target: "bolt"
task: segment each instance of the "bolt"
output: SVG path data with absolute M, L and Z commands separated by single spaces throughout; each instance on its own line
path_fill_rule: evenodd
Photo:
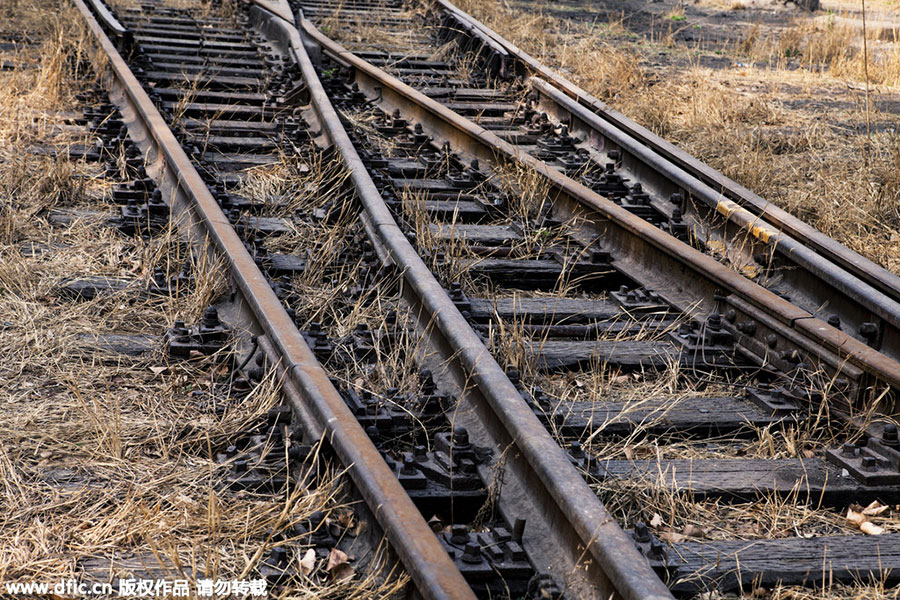
M 405 475 L 414 475 L 418 473 L 416 466 L 416 461 L 414 457 L 408 454 L 403 457 L 403 465 L 401 473 Z
M 451 532 L 450 543 L 460 545 L 468 543 L 469 539 L 468 528 L 464 525 L 451 525 Z
M 217 310 L 215 306 L 209 306 L 205 311 L 202 320 L 202 325 L 205 327 L 212 328 L 217 327 L 220 323 Z
M 480 546 L 476 543 L 470 542 L 465 545 L 462 557 L 463 562 L 474 564 L 478 563 L 482 561 Z
M 767 336 L 766 335 L 765 341 L 768 347 L 773 349 L 776 347 L 777 343 L 778 340 L 776 335 L 775 334 L 771 334 Z
M 579 459 L 583 457 L 584 453 L 582 449 L 581 443 L 577 441 L 573 441 L 570 445 L 570 454 L 575 458 Z
M 734 309 L 730 309 L 724 313 L 724 319 L 730 323 L 734 323 L 736 321 L 737 315 L 736 311 Z
M 324 521 L 326 517 L 325 513 L 322 511 L 315 511 L 309 518 L 310 529 L 311 531 L 318 528 Z
M 872 322 L 865 322 L 860 325 L 858 332 L 871 343 L 878 334 L 878 327 L 876 323 Z
M 518 385 L 520 378 L 520 374 L 518 369 L 511 365 L 506 368 L 506 374 L 509 379 L 514 385 Z
M 270 558 L 273 563 L 280 565 L 285 563 L 287 558 L 287 553 L 285 548 L 279 546 L 272 549 L 270 553 Z
M 883 429 L 881 440 L 884 445 L 892 448 L 896 448 L 900 447 L 900 438 L 898 438 L 898 433 L 897 426 L 893 424 L 886 424 Z
M 647 526 L 644 522 L 637 522 L 634 527 L 633 536 L 634 540 L 639 543 L 646 543 L 651 541 L 652 537 L 650 532 Z
M 654 539 L 650 543 L 650 547 L 649 551 L 648 556 L 653 559 L 660 560 L 664 559 L 666 555 L 666 548 L 664 544 L 658 540 Z
M 454 446 L 464 447 L 469 445 L 469 437 L 466 427 L 458 426 L 453 429 L 452 436 L 452 442 Z
M 713 331 L 717 331 L 721 330 L 722 326 L 722 321 L 721 317 L 719 313 L 711 313 L 707 319 L 707 327 Z
M 680 192 L 676 192 L 676 193 L 671 194 L 669 199 L 672 204 L 679 205 L 681 204 L 683 200 L 683 196 Z
M 856 445 L 848 442 L 843 444 L 841 450 L 841 455 L 848 458 L 853 458 L 856 454 Z
M 842 328 L 841 327 L 841 321 L 839 315 L 830 315 L 827 320 L 828 325 L 838 329 Z
M 756 331 L 756 324 L 751 321 L 743 321 L 738 323 L 736 327 L 739 332 L 750 336 L 754 335 Z
M 866 471 L 873 472 L 877 470 L 878 466 L 876 458 L 871 456 L 866 456 L 862 458 L 862 468 Z

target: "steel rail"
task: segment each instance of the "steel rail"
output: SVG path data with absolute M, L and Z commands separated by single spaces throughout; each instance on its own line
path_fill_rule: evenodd
M 866 284 L 893 300 L 900 300 L 900 277 L 860 255 L 741 185 L 630 119 L 547 67 L 491 29 L 447 0 L 431 0 L 439 7 L 501 46 L 507 54 L 517 59 L 520 66 L 527 72 L 547 81 L 579 105 L 607 123 L 609 127 L 654 153 L 670 164 L 670 168 L 676 168 L 691 175 L 700 183 L 718 193 L 723 203 L 720 211 L 725 217 L 734 212 L 733 202 L 754 216 L 764 218 L 771 229 L 778 229 L 836 264 Z
M 878 316 L 883 322 L 881 337 L 888 342 L 900 338 L 900 302 L 852 274 L 813 248 L 768 224 L 761 216 L 751 212 L 714 189 L 638 140 L 599 117 L 596 113 L 573 101 L 561 91 L 539 78 L 531 76 L 530 81 L 532 88 L 548 98 L 556 108 L 557 118 L 569 117 L 587 125 L 591 130 L 600 134 L 624 151 L 626 167 L 629 157 L 638 164 L 633 170 L 646 176 L 648 170 L 659 175 L 657 188 L 668 188 L 672 192 L 682 189 L 688 192 L 689 197 L 701 201 L 710 214 L 718 214 L 747 234 L 756 242 L 800 269 L 792 269 L 784 276 L 792 283 L 799 277 L 803 281 L 792 286 L 792 291 L 802 288 L 804 307 L 815 314 L 827 307 L 830 312 L 840 315 L 843 331 L 854 332 L 863 324 Z M 755 255 L 760 249 L 740 240 L 738 244 L 744 246 L 744 254 Z M 885 347 L 884 352 L 890 349 L 895 357 L 900 348 Z M 740 237 L 737 231 L 727 239 Z M 792 299 L 797 302 L 797 294 L 792 294 Z
M 195 220 L 224 259 L 235 290 L 239 292 L 250 316 L 276 353 L 275 362 L 282 366 L 287 378 L 299 394 L 291 405 L 299 415 L 312 420 L 312 426 L 321 430 L 389 540 L 392 548 L 410 575 L 419 594 L 437 600 L 473 600 L 474 594 L 426 522 L 351 412 L 306 343 L 163 118 L 83 0 L 73 0 L 108 60 L 113 75 L 108 82 L 111 98 L 120 108 L 137 143 L 147 149 L 162 185 L 170 188 L 173 200 Z
M 875 347 L 894 358 L 900 358 L 900 296 L 891 292 L 891 280 L 900 279 L 871 263 L 871 267 L 880 269 L 878 281 L 862 278 L 846 268 L 844 262 L 866 260 L 806 225 L 803 236 L 798 239 L 778 223 L 774 226 L 765 220 L 767 216 L 759 211 L 747 209 L 748 201 L 722 187 L 721 181 L 731 182 L 711 168 L 684 153 L 680 153 L 691 165 L 674 160 L 643 138 L 634 137 L 632 129 L 638 125 L 628 121 L 628 128 L 605 117 L 592 96 L 579 103 L 578 89 L 524 53 L 516 56 L 517 49 L 501 45 L 503 64 L 517 60 L 519 68 L 512 71 L 538 73 L 529 77 L 530 88 L 539 97 L 539 107 L 563 122 L 568 122 L 570 131 L 587 134 L 593 147 L 619 149 L 622 166 L 634 173 L 638 173 L 645 189 L 665 198 L 676 192 L 685 192 L 687 212 L 694 208 L 696 221 L 710 223 L 715 215 L 724 219 L 724 236 L 747 257 L 758 261 L 757 254 L 776 255 L 792 268 L 781 269 L 781 277 L 790 289 L 791 299 L 815 316 L 827 310 L 840 318 L 841 329 L 861 341 L 869 341 L 860 329 L 873 321 L 879 325 Z M 436 0 L 435 5 L 453 20 L 454 26 L 474 37 L 493 52 L 502 39 L 482 24 L 445 0 Z M 820 240 L 844 249 L 847 255 L 843 258 L 829 256 L 806 235 L 814 231 Z M 698 169 L 716 175 L 715 181 L 698 176 Z M 802 222 L 791 217 L 796 227 Z
M 398 108 L 409 118 L 420 122 L 427 133 L 454 142 L 479 158 L 489 161 L 500 159 L 524 166 L 539 173 L 550 185 L 557 199 L 575 211 L 577 207 L 586 208 L 603 220 L 608 234 L 602 237 L 605 244 L 614 243 L 625 251 L 616 256 L 617 264 L 634 268 L 628 274 L 633 275 L 640 269 L 644 271 L 644 285 L 659 292 L 682 311 L 697 303 L 712 311 L 722 292 L 736 297 L 728 302 L 741 316 L 766 319 L 770 327 L 761 328 L 754 336 L 738 336 L 739 342 L 760 358 L 768 354 L 763 338 L 770 332 L 801 348 L 806 355 L 855 380 L 860 380 L 861 371 L 895 388 L 900 387 L 900 364 L 843 332 L 657 228 L 542 162 L 522 152 L 493 133 L 464 118 L 357 56 L 323 34 L 307 19 L 300 19 L 300 28 L 338 63 L 352 67 L 359 83 L 373 95 L 380 95 L 382 107 L 388 112 Z M 673 273 L 684 271 L 686 276 L 678 278 L 677 289 L 665 289 L 674 283 L 662 274 L 667 270 Z M 793 365 L 774 357 L 769 361 L 786 371 Z M 654 250 L 652 256 L 643 251 L 640 256 L 629 256 L 639 247 Z
M 349 171 L 365 213 L 367 231 L 375 244 L 381 247 L 403 275 L 406 291 L 412 292 L 407 298 L 423 312 L 418 320 L 431 324 L 431 331 L 440 335 L 447 359 L 458 364 L 463 372 L 461 378 L 477 388 L 493 418 L 501 423 L 504 444 L 514 444 L 524 461 L 512 453 L 512 459 L 531 485 L 528 493 L 538 496 L 545 512 L 543 519 L 553 524 L 543 532 L 561 538 L 559 544 L 566 553 L 566 569 L 576 580 L 583 572 L 595 578 L 575 586 L 583 597 L 608 597 L 614 593 L 628 600 L 659 600 L 672 598 L 668 590 L 572 464 L 566 453 L 546 430 L 416 251 L 392 216 L 352 143 L 318 78 L 298 31 L 287 24 L 273 19 L 268 26 L 281 29 L 296 58 L 309 91 L 313 109 L 326 137 L 337 148 Z M 597 565 L 580 566 L 589 556 Z
M 506 434 L 504 438 L 521 452 L 527 462 L 518 466 L 533 473 L 528 479 L 542 487 L 540 493 L 545 499 L 545 519 L 556 523 L 555 535 L 562 537 L 570 533 L 562 544 L 569 555 L 568 569 L 572 570 L 590 554 L 601 572 L 590 566 L 585 572 L 600 575 L 608 581 L 592 580 L 578 588 L 587 597 L 607 597 L 614 593 L 627 600 L 672 598 L 670 593 L 574 467 L 566 454 L 546 430 L 416 251 L 392 216 L 355 148 L 320 82 L 298 31 L 285 23 L 272 20 L 269 26 L 280 28 L 294 53 L 310 93 L 311 103 L 324 134 L 339 151 L 349 171 L 364 210 L 367 232 L 375 243 L 399 269 L 413 294 L 408 298 L 426 314 L 419 319 L 430 324 L 449 350 L 444 354 L 451 360 L 459 363 L 466 379 L 477 388 L 495 418 L 501 422 Z M 529 492 L 539 495 L 534 486 Z M 548 528 L 547 533 L 553 535 L 555 530 Z

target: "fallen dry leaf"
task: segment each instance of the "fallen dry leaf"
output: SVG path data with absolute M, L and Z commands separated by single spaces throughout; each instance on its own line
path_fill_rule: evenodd
M 868 521 L 866 521 L 859 526 L 860 531 L 869 535 L 880 535 L 884 532 L 883 528 L 872 523 Z
M 353 578 L 355 574 L 355 569 L 348 563 L 343 563 L 338 565 L 330 571 L 333 579 L 338 582 L 346 581 Z
M 871 503 L 862 510 L 862 514 L 869 516 L 878 516 L 890 508 L 886 505 L 881 505 L 877 500 Z
M 879 535 L 883 533 L 883 528 L 870 522 L 865 514 L 861 510 L 858 512 L 852 508 L 848 508 L 847 519 L 854 524 L 864 533 L 871 535 Z
M 149 369 L 153 374 L 157 376 L 163 373 L 168 370 L 168 367 L 164 366 L 157 366 L 155 367 L 149 367 Z
M 861 513 L 863 512 L 857 512 L 852 509 L 853 508 L 849 508 L 846 516 L 847 520 L 853 523 L 859 527 L 863 523 L 867 521 L 867 517 Z
M 631 460 L 633 460 L 634 454 L 633 448 L 629 446 L 625 446 L 623 450 L 624 456 L 625 454 L 626 459 Z
M 650 521 L 649 525 L 654 529 L 660 527 L 663 523 L 662 517 L 658 513 L 654 513 Z
M 342 551 L 336 548 L 332 548 L 329 554 L 327 563 L 326 570 L 331 571 L 337 566 L 348 562 L 348 556 Z
M 669 530 L 662 532 L 658 534 L 658 538 L 662 541 L 670 543 L 678 543 L 682 542 L 686 539 L 686 535 Z
M 339 582 L 348 580 L 354 576 L 355 571 L 349 563 L 349 557 L 343 552 L 336 548 L 332 548 L 329 555 L 326 569 L 331 575 L 334 580 Z
M 689 537 L 695 537 L 700 538 L 705 536 L 705 532 L 703 528 L 691 524 L 687 524 L 682 530 L 682 534 Z
M 316 561 L 316 551 L 310 547 L 299 561 L 300 571 L 302 575 L 307 576 L 314 570 Z

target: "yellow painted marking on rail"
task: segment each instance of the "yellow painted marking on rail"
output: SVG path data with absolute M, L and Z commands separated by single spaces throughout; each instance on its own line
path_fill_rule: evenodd
M 734 202 L 730 200 L 724 199 L 718 202 L 716 209 L 719 214 L 723 215 L 726 219 L 730 219 L 734 213 L 738 212 L 746 214 L 750 220 L 757 218 Z M 779 234 L 777 230 L 762 224 L 753 223 L 749 225 L 750 234 L 768 244 L 773 237 Z

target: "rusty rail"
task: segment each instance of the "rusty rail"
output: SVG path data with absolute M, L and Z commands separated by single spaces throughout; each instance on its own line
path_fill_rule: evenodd
M 447 0 L 432 0 L 435 6 L 449 14 L 467 30 L 473 30 L 501 47 L 505 55 L 513 59 L 520 73 L 531 74 L 533 88 L 559 106 L 560 110 L 582 121 L 620 147 L 629 158 L 646 169 L 658 172 L 766 245 L 820 278 L 828 285 L 881 318 L 894 329 L 884 337 L 895 337 L 900 325 L 900 277 L 860 255 L 688 154 L 676 146 L 636 123 L 544 65 L 482 23 Z
M 719 262 L 669 235 L 537 159 L 523 153 L 491 132 L 462 117 L 350 52 L 323 34 L 308 19 L 300 19 L 300 27 L 333 59 L 354 69 L 358 83 L 373 95 L 380 95 L 382 108 L 389 111 L 397 108 L 410 118 L 421 123 L 428 134 L 452 141 L 473 155 L 485 160 L 503 159 L 526 167 L 540 174 L 550 185 L 556 197 L 572 211 L 586 208 L 603 221 L 609 234 L 604 237 L 605 243 L 630 250 L 617 257 L 617 263 L 641 280 L 640 271 L 644 272 L 642 284 L 652 289 L 670 290 L 661 294 L 681 311 L 697 305 L 711 311 L 722 295 L 734 296 L 732 306 L 740 315 L 767 320 L 768 327 L 753 336 L 742 336 L 738 342 L 758 357 L 767 355 L 763 337 L 769 332 L 829 367 L 833 373 L 841 373 L 853 380 L 861 381 L 864 373 L 895 388 L 900 387 L 900 363 L 870 347 L 737 273 Z M 685 273 L 674 282 L 667 273 Z M 787 367 L 776 359 L 770 362 L 780 367 Z
M 398 481 L 330 381 L 182 148 L 144 90 L 83 0 L 73 0 L 100 47 L 108 58 L 112 76 L 108 82 L 111 100 L 119 107 L 129 126 L 130 134 L 151 158 L 148 172 L 156 171 L 160 188 L 171 195 L 173 207 L 195 222 L 225 261 L 231 281 L 246 307 L 246 312 L 265 339 L 261 346 L 274 348 L 274 361 L 283 367 L 293 409 L 311 430 L 321 432 L 347 470 L 352 482 L 371 510 L 412 579 L 418 592 L 425 598 L 470 600 L 474 598 L 472 591 Z

